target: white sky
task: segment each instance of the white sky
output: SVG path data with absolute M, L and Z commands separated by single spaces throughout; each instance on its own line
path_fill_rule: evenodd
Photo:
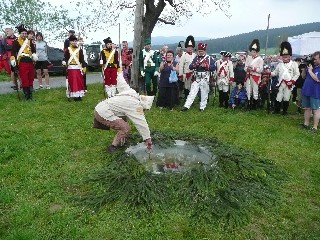
M 270 23 L 270 28 L 276 28 L 320 21 L 320 14 L 318 10 L 319 0 L 230 0 L 230 5 L 229 13 L 232 15 L 231 18 L 226 17 L 221 11 L 215 11 L 211 14 L 207 16 L 195 15 L 181 26 L 164 25 L 155 28 L 152 37 L 159 36 L 186 36 L 191 34 L 196 37 L 202 37 L 217 38 L 240 34 L 262 29 L 266 29 L 267 25 L 267 15 L 271 14 Z M 115 43 L 119 41 L 118 25 L 117 27 L 106 29 L 102 29 L 91 37 L 86 39 L 86 43 L 90 43 L 93 41 L 101 41 L 109 35 Z M 121 40 L 133 41 L 133 36 L 132 27 L 126 27 L 125 23 L 121 23 Z M 55 4 L 66 4 L 66 0 L 55 0 Z M 200 0 L 191 0 L 194 1 L 202 1 Z

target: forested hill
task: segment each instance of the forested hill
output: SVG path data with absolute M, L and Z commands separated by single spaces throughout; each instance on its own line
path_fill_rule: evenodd
M 207 51 L 209 53 L 216 53 L 222 50 L 226 50 L 231 52 L 242 51 L 246 51 L 253 38 L 259 39 L 261 47 L 261 51 L 265 48 L 267 32 L 266 30 L 257 30 L 252 32 L 221 38 L 206 40 L 202 41 L 208 44 Z M 315 22 L 313 23 L 303 24 L 299 25 L 277 28 L 269 29 L 268 35 L 269 37 L 268 44 L 268 48 L 278 48 L 281 41 L 287 40 L 288 37 L 290 37 L 314 31 L 320 31 L 320 22 Z M 178 44 L 174 45 L 170 44 L 169 48 L 175 49 Z

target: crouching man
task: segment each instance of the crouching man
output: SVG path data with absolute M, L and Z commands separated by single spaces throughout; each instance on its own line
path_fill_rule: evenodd
M 119 73 L 117 79 L 117 87 L 118 94 L 101 102 L 96 105 L 94 113 L 94 123 L 93 127 L 100 128 L 96 125 L 102 125 L 108 128 L 115 129 L 117 133 L 114 138 L 111 145 L 107 148 L 107 152 L 112 153 L 124 144 L 127 136 L 129 135 L 130 129 L 129 125 L 126 120 L 127 118 L 131 120 L 142 137 L 145 144 L 149 150 L 152 148 L 152 143 L 149 128 L 144 114 L 143 109 L 150 109 L 155 96 L 141 96 L 133 89 L 128 85 L 124 78 L 122 73 Z

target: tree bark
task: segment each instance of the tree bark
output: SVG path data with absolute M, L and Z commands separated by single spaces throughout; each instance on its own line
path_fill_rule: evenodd
M 145 17 L 144 15 L 143 25 L 142 40 L 143 42 L 146 38 L 150 38 L 151 40 L 151 33 L 152 33 L 157 22 L 160 16 L 166 5 L 165 1 L 163 0 L 159 0 L 159 1 L 156 7 L 154 3 L 155 1 L 153 0 L 145 0 L 146 10 Z
M 132 59 L 131 78 L 131 86 L 139 92 L 139 55 L 141 47 L 143 27 L 144 6 L 144 0 L 136 0 L 135 19 L 134 26 L 134 30 L 133 51 Z

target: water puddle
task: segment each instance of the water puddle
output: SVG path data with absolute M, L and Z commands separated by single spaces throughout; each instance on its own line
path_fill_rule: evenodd
M 130 147 L 126 149 L 126 152 L 132 154 L 145 166 L 147 170 L 153 173 L 157 174 L 169 172 L 183 172 L 188 170 L 193 167 L 197 164 L 201 163 L 208 166 L 212 165 L 213 161 L 215 157 L 205 146 L 195 145 L 185 141 L 179 140 L 175 140 L 174 145 L 164 148 L 157 145 L 154 145 L 151 153 L 147 152 L 144 143 L 140 143 L 134 146 L 130 146 Z

